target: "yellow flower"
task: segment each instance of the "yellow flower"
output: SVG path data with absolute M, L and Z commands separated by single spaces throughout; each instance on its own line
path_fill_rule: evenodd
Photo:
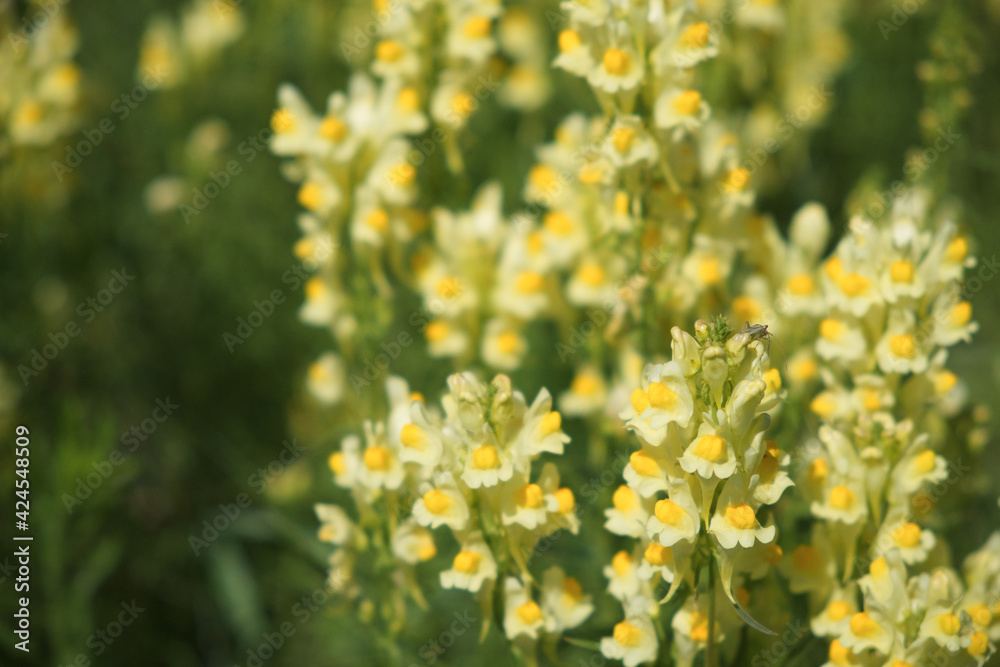
M 695 90 L 686 90 L 673 100 L 673 108 L 679 113 L 685 115 L 693 115 L 697 113 L 701 106 L 702 101 L 701 94 Z
M 605 53 L 603 57 L 603 62 L 605 67 L 609 73 L 618 76 L 624 75 L 628 70 L 630 62 L 630 56 L 626 52 L 616 48 L 610 48 Z
M 399 61 L 402 57 L 404 53 L 403 46 L 398 42 L 394 40 L 383 40 L 376 45 L 375 50 L 375 55 L 378 60 L 389 63 L 393 63 Z
M 581 40 L 579 35 L 576 31 L 569 29 L 561 31 L 558 38 L 558 43 L 560 51 L 565 52 L 573 51 L 581 46 Z
M 707 45 L 711 34 L 711 30 L 707 23 L 701 22 L 697 22 L 687 27 L 678 40 L 680 45 L 689 48 L 699 48 Z

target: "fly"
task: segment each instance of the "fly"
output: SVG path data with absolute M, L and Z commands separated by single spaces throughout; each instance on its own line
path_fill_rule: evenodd
M 751 324 L 747 321 L 745 324 L 745 329 L 738 333 L 745 334 L 752 340 L 766 340 L 769 344 L 771 340 L 776 340 L 773 335 L 768 329 L 768 325 L 760 324 Z M 782 350 L 783 356 L 787 358 L 782 344 L 777 341 Z M 787 372 L 787 362 L 785 365 Z

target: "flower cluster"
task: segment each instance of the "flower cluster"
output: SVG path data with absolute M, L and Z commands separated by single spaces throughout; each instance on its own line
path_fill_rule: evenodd
M 814 634 L 832 637 L 830 664 L 847 664 L 864 653 L 921 665 L 934 651 L 939 664 L 982 664 L 990 650 L 986 635 L 956 616 L 964 591 L 959 583 L 930 586 L 927 573 L 910 574 L 940 559 L 937 537 L 924 523 L 934 501 L 926 492 L 949 482 L 949 464 L 938 451 L 943 443 L 941 420 L 963 409 L 968 394 L 955 374 L 945 368 L 948 347 L 967 339 L 978 328 L 959 282 L 965 270 L 974 267 L 968 242 L 948 219 L 933 221 L 927 194 L 919 191 L 899 200 L 881 225 L 856 216 L 849 234 L 822 263 L 813 251 L 786 247 L 784 303 L 784 324 L 796 327 L 802 340 L 813 338 L 793 356 L 793 377 L 804 383 L 818 377 L 822 384 L 808 406 L 824 423 L 805 453 L 799 487 L 817 521 L 809 544 L 800 545 L 786 564 L 791 591 L 811 593 Z M 801 215 L 799 235 L 813 246 L 827 235 L 825 217 L 817 210 Z
M 906 549 L 894 550 L 872 561 L 869 572 L 857 582 L 837 589 L 821 612 L 812 619 L 813 634 L 832 638 L 827 667 L 842 665 L 890 664 L 897 666 L 933 664 L 955 666 L 983 665 L 995 651 L 994 642 L 1000 635 L 1000 624 L 995 620 L 1000 608 L 1000 534 L 994 533 L 985 546 L 966 559 L 964 580 L 952 568 L 940 567 L 914 575 L 907 574 L 913 556 Z M 902 524 L 896 530 L 897 539 L 905 543 L 920 543 L 921 531 L 915 524 Z M 858 603 L 857 588 L 862 592 L 863 604 Z
M 178 22 L 164 16 L 157 16 L 152 19 L 143 34 L 140 54 L 135 75 L 149 88 L 169 89 L 178 86 L 198 72 L 224 48 L 239 38 L 244 30 L 244 20 L 240 8 L 241 0 L 195 0 L 184 9 Z
M 548 372 L 543 330 L 561 361 L 575 360 L 572 378 L 557 394 L 559 413 L 546 392 L 529 408 L 503 378 L 486 387 L 464 373 L 452 376 L 443 416 L 410 399 L 401 379 L 390 379 L 388 426 L 366 426 L 365 441 L 350 437 L 330 464 L 360 505 L 417 498 L 391 529 L 394 563 L 416 564 L 437 554 L 430 530 L 447 525 L 459 551 L 440 583 L 474 592 L 484 606 L 500 590 L 505 634 L 527 654 L 541 631 L 555 636 L 574 625 L 558 620 L 552 599 L 567 602 L 564 617 L 583 620 L 592 606 L 558 568 L 546 573 L 539 598 L 526 563 L 539 538 L 560 527 L 595 533 L 596 518 L 559 509 L 576 507 L 558 479 L 580 456 L 547 463 L 532 477 L 530 461 L 543 452 L 562 453 L 562 417 L 586 419 L 587 470 L 608 465 L 607 449 L 640 440 L 623 471 L 625 484 L 599 498 L 606 504 L 608 596 L 622 606 L 624 617 L 595 648 L 631 667 L 670 654 L 677 665 L 714 664 L 746 650 L 744 626 L 766 633 L 775 607 L 758 601 L 802 595 L 813 635 L 830 640 L 830 664 L 983 664 L 997 630 L 978 605 L 995 606 L 995 576 L 981 551 L 963 582 L 952 570 L 935 511 L 937 497 L 965 473 L 945 457 L 948 447 L 976 452 L 986 440 L 984 411 L 970 407 L 967 386 L 948 366 L 948 349 L 976 333 L 970 300 L 996 269 L 981 265 L 977 282 L 963 282 L 978 265 L 956 208 L 938 197 L 922 167 L 891 200 L 863 207 L 860 193 L 848 199 L 848 229 L 829 252 L 833 226 L 820 203 L 806 203 L 784 224 L 757 210 L 757 191 L 782 187 L 786 170 L 804 164 L 806 140 L 831 109 L 828 85 L 846 60 L 845 3 L 664 3 L 564 0 L 550 22 L 557 52 L 550 65 L 587 83 L 600 112 L 572 111 L 557 124 L 552 141 L 532 144 L 518 211 L 506 215 L 504 189 L 490 174 L 466 208 L 466 146 L 473 145 L 472 114 L 496 88 L 499 103 L 524 112 L 544 104 L 550 87 L 537 12 L 500 2 L 411 1 L 375 4 L 379 35 L 347 53 L 357 72 L 319 115 L 291 85 L 281 87 L 270 146 L 299 190 L 301 238 L 294 253 L 317 270 L 307 285 L 301 320 L 330 330 L 337 344 L 309 369 L 311 395 L 345 413 L 375 379 L 358 372 L 364 357 L 392 327 L 408 327 L 426 339 L 417 353 L 465 369 Z M 342 536 L 333 569 L 349 573 L 373 523 L 353 528 L 341 510 L 320 506 L 325 532 Z M 439 192 L 432 173 L 447 173 L 456 186 Z M 753 105 L 732 100 L 729 90 L 741 90 Z M 667 603 L 680 605 L 665 622 L 660 616 Z M 973 427 L 959 431 L 952 424 L 972 416 Z
M 788 243 L 774 235 L 758 272 L 746 280 L 741 306 L 752 319 L 765 322 L 780 334 L 790 355 L 788 366 L 794 394 L 823 424 L 802 450 L 798 486 L 817 521 L 808 544 L 799 545 L 783 564 L 792 592 L 810 592 L 816 620 L 834 603 L 857 605 L 858 586 L 865 564 L 885 573 L 886 557 L 900 562 L 899 586 L 905 585 L 907 567 L 919 567 L 933 556 L 937 541 L 932 529 L 919 525 L 935 502 L 927 492 L 949 481 L 948 462 L 938 453 L 944 438 L 943 420 L 964 410 L 968 392 L 957 376 L 946 368 L 947 348 L 970 337 L 979 327 L 971 318 L 970 291 L 960 283 L 965 270 L 975 267 L 968 241 L 942 211 L 935 211 L 928 193 L 920 189 L 899 198 L 885 219 L 876 223 L 859 215 L 851 220 L 849 233 L 825 259 L 820 256 L 830 234 L 825 212 L 815 204 L 805 207 L 793 219 Z M 887 655 L 892 641 L 878 646 Z
M 762 233 L 764 221 L 751 216 L 754 193 L 729 121 L 715 119 L 698 83 L 699 67 L 720 53 L 723 24 L 704 20 L 684 5 L 668 10 L 654 4 L 641 14 L 613 3 L 565 3 L 555 66 L 587 79 L 604 111 L 601 115 L 570 114 L 557 128 L 554 142 L 538 147 L 522 193 L 528 207 L 507 220 L 502 213 L 500 185 L 484 183 L 468 211 L 453 212 L 437 205 L 427 215 L 417 169 L 443 156 L 446 169 L 459 177 L 464 162 L 458 141 L 471 115 L 499 84 L 501 101 L 526 95 L 503 95 L 520 81 L 544 81 L 541 76 L 523 74 L 543 59 L 536 23 L 525 10 L 496 3 L 375 3 L 377 39 L 344 40 L 345 55 L 370 72 L 354 74 L 348 92 L 330 95 L 325 116 L 316 115 L 293 86 L 283 85 L 272 121 L 272 151 L 291 158 L 285 174 L 301 183 L 298 200 L 306 210 L 298 221 L 303 234 L 295 254 L 321 268 L 307 286 L 302 320 L 332 330 L 339 351 L 326 354 L 310 369 L 309 389 L 321 402 L 339 403 L 348 380 L 357 392 L 372 382 L 350 370 L 358 339 L 379 339 L 388 314 L 370 315 L 355 304 L 393 296 L 398 281 L 420 296 L 422 307 L 405 322 L 424 336 L 428 355 L 453 359 L 460 370 L 476 359 L 499 371 L 516 370 L 531 352 L 526 330 L 534 320 L 551 319 L 566 327 L 597 321 L 614 338 L 637 326 L 714 313 L 743 250 Z M 586 372 L 579 385 L 578 407 L 567 405 L 567 414 L 594 414 L 607 395 L 602 378 Z M 758 21 L 749 9 L 738 20 L 748 31 L 779 28 L 783 21 Z M 813 67 L 810 83 L 831 76 L 834 67 Z M 501 51 L 515 66 L 497 70 Z M 433 24 L 428 37 L 417 37 L 417 28 Z M 428 68 L 431 52 L 443 69 Z M 692 253 L 671 251 L 692 243 Z M 563 346 L 560 357 L 576 352 Z M 429 20 L 436 11 L 445 21 Z
M 972 465 L 987 442 L 988 411 L 959 372 L 954 348 L 978 332 L 972 303 L 1000 267 L 978 250 L 960 202 L 947 196 L 963 120 L 973 103 L 973 77 L 987 61 L 969 30 L 969 3 L 927 3 L 938 14 L 910 32 L 927 36 L 914 73 L 923 97 L 915 113 L 893 108 L 891 122 L 916 121 L 885 143 L 920 137 L 901 158 L 903 176 L 883 191 L 878 169 L 828 178 L 815 157 L 831 139 L 813 134 L 840 108 L 854 114 L 855 92 L 835 101 L 833 84 L 853 51 L 844 28 L 861 3 L 839 0 L 320 0 L 285 4 L 310 24 L 295 47 L 324 49 L 323 70 L 280 85 L 268 124 L 237 147 L 247 163 L 266 147 L 276 157 L 297 207 L 297 260 L 281 281 L 304 294 L 298 318 L 331 338 L 310 356 L 300 438 L 341 440 L 327 463 L 344 504 L 316 504 L 320 540 L 333 546 L 328 580 L 391 647 L 406 626 L 408 606 L 465 597 L 480 607 L 484 638 L 495 621 L 517 657 L 534 666 L 539 647 L 557 664 L 566 645 L 626 664 L 745 664 L 771 631 L 795 619 L 817 639 L 800 656 L 826 651 L 829 666 L 985 665 L 1000 634 L 1000 531 L 976 552 L 952 525 L 974 495 L 997 491 Z M 43 156 L 81 117 L 76 35 L 63 4 L 0 2 L 0 159 L 13 161 L 0 185 L 0 200 L 19 203 L 21 193 L 52 208 L 68 168 Z M 197 88 L 218 58 L 264 12 L 239 0 L 188 0 L 178 16 L 153 16 L 142 35 L 136 73 L 146 89 Z M 190 126 L 186 142 L 161 153 L 173 168 L 145 191 L 148 212 L 198 215 L 244 165 L 227 159 L 229 121 L 209 117 Z M 450 377 L 441 401 L 427 401 L 408 382 L 434 373 Z M 843 230 L 805 192 L 824 199 L 845 186 Z M 564 543 L 537 559 L 555 535 L 587 542 L 576 563 L 563 558 Z M 878 23 L 888 53 L 910 39 L 887 39 L 910 14 L 892 6 L 893 25 Z M 0 365 L 0 420 L 18 397 Z M 66 295 L 43 284 L 32 293 L 43 311 Z M 510 373 L 521 386 L 544 386 L 531 403 L 499 372 Z M 588 596 L 577 577 L 589 587 L 606 584 L 606 595 Z M 96 142 L 87 130 L 69 153 Z
M 790 456 L 764 437 L 773 412 L 783 399 L 777 369 L 769 369 L 765 342 L 755 329 L 733 333 L 723 319 L 714 323 L 696 322 L 697 339 L 675 327 L 671 332 L 673 359 L 666 363 L 646 366 L 641 387 L 632 392 L 630 404 L 620 416 L 640 440 L 642 447 L 631 454 L 623 475 L 626 482 L 613 493 L 613 507 L 606 510 L 606 530 L 640 540 L 633 549 L 618 552 L 605 572 L 609 579 L 609 592 L 623 603 L 626 618 L 601 645 L 605 655 L 632 665 L 655 658 L 657 643 L 650 616 L 658 613 L 653 594 L 660 581 L 670 586 L 662 601 L 669 600 L 685 580 L 693 587 L 703 566 L 714 568 L 718 559 L 723 590 L 734 605 L 739 605 L 733 592 L 734 577 L 761 579 L 780 558 L 773 523 L 762 516 L 792 483 L 786 471 Z M 693 607 L 688 612 L 702 615 L 686 624 L 676 643 L 677 659 L 687 665 L 706 644 L 708 620 L 703 611 Z
M 379 37 L 366 52 L 370 73 L 353 76 L 347 93 L 331 94 L 324 114 L 317 116 L 294 86 L 286 85 L 279 90 L 279 108 L 272 117 L 272 152 L 292 159 L 285 173 L 300 184 L 298 200 L 305 210 L 298 222 L 304 236 L 296 246 L 296 255 L 320 268 L 306 286 L 306 301 L 300 317 L 309 324 L 331 329 L 340 353 L 325 354 L 310 370 L 309 386 L 316 398 L 327 403 L 340 402 L 347 379 L 343 355 L 351 355 L 357 337 L 377 339 L 385 324 L 368 309 L 370 298 L 387 299 L 393 292 L 393 281 L 403 282 L 425 298 L 425 311 L 410 323 L 426 335 L 432 356 L 454 357 L 466 353 L 481 323 L 468 312 L 477 301 L 475 286 L 493 269 L 507 227 L 500 215 L 500 191 L 498 185 L 483 186 L 470 215 L 455 216 L 439 208 L 432 213 L 438 246 L 455 250 L 451 257 L 415 243 L 430 223 L 420 201 L 419 167 L 442 157 L 452 174 L 463 170 L 459 141 L 473 114 L 503 85 L 499 95 L 522 108 L 538 105 L 545 94 L 538 43 L 522 26 L 534 24 L 521 12 L 502 16 L 499 3 L 414 2 L 410 3 L 376 3 Z M 497 321 L 486 324 L 493 366 L 504 370 L 523 354 L 524 342 Z M 370 292 L 348 291 L 355 273 L 368 275 Z M 516 64 L 504 75 L 497 67 L 501 46 Z M 542 287 L 528 275 L 520 284 L 535 292 Z M 363 60 L 359 49 L 345 42 L 352 60 Z M 357 375 L 351 382 L 356 390 L 371 383 Z M 444 64 L 440 70 L 429 67 L 435 52 Z M 412 137 L 431 132 L 418 142 Z
M 554 638 L 583 622 L 593 608 L 577 582 L 555 566 L 544 573 L 538 602 L 533 597 L 534 579 L 527 564 L 539 541 L 561 529 L 577 533 L 580 525 L 573 490 L 560 485 L 558 468 L 550 461 L 533 473 L 532 463 L 544 454 L 561 455 L 569 439 L 561 429 L 561 414 L 553 410 L 551 396 L 543 388 L 530 406 L 504 375 L 497 376 L 488 386 L 467 373 L 449 377 L 449 391 L 441 401 L 441 411 L 430 407 L 399 378 L 391 378 L 387 384 L 391 412 L 385 422 L 365 423 L 364 439 L 350 435 L 328 461 L 337 485 L 349 489 L 360 518 L 356 524 L 340 506 L 321 504 L 315 507 L 322 524 L 319 538 L 340 547 L 331 558 L 331 582 L 349 580 L 362 552 L 374 549 L 380 562 L 420 600 L 424 598 L 416 586 L 413 567 L 436 558 L 439 543 L 448 544 L 450 566 L 439 573 L 441 587 L 467 590 L 477 596 L 488 617 L 497 583 L 502 583 L 505 631 L 509 639 L 534 642 L 542 632 Z
M 55 7 L 36 14 L 30 23 L 26 17 L 20 25 L 16 23 L 12 5 L 0 6 L 0 29 L 6 37 L 0 47 L 0 126 L 0 156 L 5 155 L 11 146 L 33 145 L 38 146 L 51 144 L 59 137 L 75 129 L 78 122 L 78 99 L 81 74 L 79 68 L 72 60 L 78 45 L 77 33 L 67 17 L 67 12 L 57 3 Z

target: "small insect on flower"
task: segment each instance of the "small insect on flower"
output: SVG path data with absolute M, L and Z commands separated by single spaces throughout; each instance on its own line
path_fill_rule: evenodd
M 753 340 L 761 340 L 759 339 L 769 340 L 773 339 L 773 335 L 768 330 L 768 325 L 758 324 L 751 325 L 748 321 L 745 324 L 745 329 L 739 332 L 741 334 L 746 334 Z
M 766 340 L 769 344 L 771 340 L 777 340 L 772 333 L 768 331 L 768 325 L 760 324 L 751 324 L 746 320 L 744 329 L 738 333 L 747 335 L 750 340 Z M 786 357 L 785 368 L 787 372 L 787 357 L 780 341 L 777 341 L 782 350 L 783 357 Z

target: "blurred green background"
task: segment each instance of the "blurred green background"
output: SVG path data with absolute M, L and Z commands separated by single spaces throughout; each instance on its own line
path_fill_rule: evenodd
M 93 664 L 244 666 L 265 635 L 291 621 L 295 631 L 267 664 L 389 664 L 389 654 L 359 620 L 333 599 L 314 606 L 303 602 L 323 587 L 328 549 L 316 540 L 312 503 L 342 498 L 329 479 L 325 459 L 343 434 L 357 429 L 363 415 L 339 415 L 320 429 L 303 389 L 304 370 L 330 342 L 326 333 L 300 325 L 295 314 L 302 297 L 281 280 L 295 264 L 295 188 L 280 175 L 278 159 L 263 151 L 249 162 L 236 153 L 241 141 L 268 126 L 277 85 L 290 80 L 318 107 L 348 80 L 338 41 L 344 29 L 339 2 L 261 0 L 242 5 L 248 22 L 243 36 L 178 88 L 151 93 L 73 172 L 66 206 L 49 206 L 28 186 L 18 198 L 5 188 L 1 209 L 0 349 L 9 381 L 20 392 L 13 413 L 4 416 L 2 497 L 13 499 L 13 427 L 21 423 L 31 430 L 32 655 L 14 652 L 10 635 L 0 645 L 3 664 L 69 665 L 81 654 Z M 759 204 L 782 224 L 807 200 L 825 203 L 838 229 L 843 229 L 846 201 L 898 179 L 908 151 L 923 144 L 920 112 L 936 89 L 917 80 L 919 63 L 962 45 L 979 63 L 966 83 L 973 103 L 952 122 L 962 137 L 934 169 L 962 206 L 962 220 L 979 244 L 975 254 L 991 258 L 1000 248 L 994 217 L 1000 208 L 1000 86 L 999 3 L 965 2 L 927 4 L 887 40 L 876 25 L 894 10 L 889 2 L 863 3 L 845 27 L 853 53 L 836 85 L 832 111 L 808 144 L 808 160 L 781 188 L 763 193 Z M 155 12 L 176 18 L 182 3 L 141 1 L 69 3 L 82 40 L 77 59 L 84 77 L 81 130 L 58 142 L 40 164 L 63 158 L 65 147 L 109 115 L 115 98 L 133 89 L 141 35 Z M 586 88 L 557 73 L 558 97 L 527 120 L 489 103 L 473 124 L 469 168 L 470 188 L 491 177 L 502 180 L 512 212 L 536 142 L 547 138 L 567 110 L 595 108 Z M 973 301 L 981 329 L 973 345 L 956 348 L 950 365 L 991 408 L 997 391 L 1000 291 L 990 284 Z M 176 211 L 152 215 L 143 200 L 147 184 L 165 173 L 184 177 L 187 195 L 234 157 L 244 169 L 189 225 Z M 70 321 L 83 321 L 76 307 L 105 288 L 116 269 L 136 276 L 26 387 L 15 371 Z M 402 664 L 427 664 L 420 649 L 450 625 L 452 610 L 476 609 L 471 597 L 451 592 L 430 599 L 440 616 L 413 611 L 401 641 Z M 178 406 L 82 503 L 67 511 L 64 499 L 116 449 L 129 450 L 121 439 L 168 399 Z M 557 559 L 587 563 L 595 576 L 584 584 L 604 607 L 597 565 L 606 555 L 587 552 L 585 538 L 565 537 L 538 560 L 539 571 Z M 230 353 L 222 337 L 276 288 L 288 297 L 249 339 Z M 410 353 L 391 367 L 421 391 L 437 393 L 450 369 Z M 958 556 L 979 545 L 998 520 L 996 502 L 988 499 L 967 514 L 984 519 L 952 528 Z M 194 158 L 186 148 L 192 129 L 211 118 L 223 121 L 229 135 L 216 154 Z M 249 503 L 215 541 L 195 555 L 190 539 L 244 493 Z M 92 637 L 133 601 L 144 610 L 105 651 Z M 572 371 L 543 377 L 528 364 L 513 379 L 531 397 L 543 384 L 565 384 Z M 476 632 L 468 632 L 439 662 L 462 665 L 477 651 Z M 23 163 L 11 158 L 0 166 L 0 180 L 51 178 L 47 167 L 26 178 Z M 304 450 L 293 464 L 268 468 L 293 438 Z M 997 470 L 996 456 L 985 458 L 970 482 L 983 485 Z M 13 611 L 12 576 L 5 577 L 0 612 L 6 620 Z M 458 207 L 466 203 L 444 182 L 434 185 L 442 203 Z M 487 640 L 491 664 L 507 664 L 495 631 Z M 608 625 L 612 617 L 598 613 L 583 631 Z M 574 441 L 587 437 L 581 423 L 567 422 Z

